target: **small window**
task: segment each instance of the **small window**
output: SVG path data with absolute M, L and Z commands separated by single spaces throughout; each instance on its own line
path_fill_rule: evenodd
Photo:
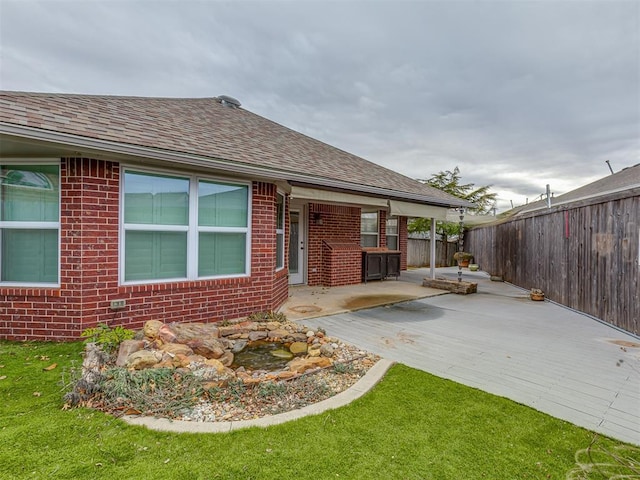
M 398 250 L 398 217 L 391 217 L 386 220 L 386 240 L 387 246 L 389 250 Z
M 378 212 L 367 212 L 361 214 L 361 247 L 378 247 Z
M 59 272 L 59 238 L 60 218 L 59 165 L 34 165 L 21 164 L 17 165 L 0 165 L 0 283 L 21 284 L 57 284 Z
M 282 193 L 277 193 L 276 210 L 276 269 L 279 270 L 284 268 L 284 260 L 285 246 L 284 242 L 285 220 L 285 197 Z

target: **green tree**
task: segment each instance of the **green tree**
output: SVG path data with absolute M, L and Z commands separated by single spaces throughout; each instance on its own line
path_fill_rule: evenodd
M 459 168 L 457 166 L 452 170 L 441 171 L 433 175 L 428 179 L 419 179 L 419 181 L 441 190 L 455 196 L 473 203 L 475 207 L 466 209 L 467 211 L 476 214 L 489 214 L 495 204 L 497 194 L 489 192 L 491 185 L 476 188 L 474 183 L 461 184 L 461 177 Z M 455 222 L 437 222 L 436 227 L 436 233 L 442 236 L 442 239 L 446 244 L 448 237 L 460 234 L 460 228 L 459 223 Z M 431 228 L 431 220 L 424 218 L 417 218 L 411 220 L 408 225 L 409 232 L 429 232 Z

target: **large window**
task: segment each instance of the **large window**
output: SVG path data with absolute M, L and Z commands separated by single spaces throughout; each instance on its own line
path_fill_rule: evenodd
M 160 281 L 172 279 L 191 279 L 224 276 L 248 275 L 249 186 L 188 177 L 174 176 L 126 170 L 124 178 L 124 236 L 123 277 L 125 282 Z
M 363 212 L 361 215 L 361 247 L 378 247 L 378 212 Z
M 280 269 L 284 268 L 284 260 L 285 244 L 284 240 L 285 222 L 285 198 L 283 194 L 277 193 L 276 212 L 277 217 L 276 220 L 276 269 Z
M 59 165 L 50 165 L 2 164 L 0 168 L 0 283 L 15 284 L 38 284 L 49 285 L 58 283 L 59 261 L 60 194 L 59 189 Z
M 391 217 L 386 220 L 386 241 L 388 249 L 393 250 L 398 250 L 398 217 Z

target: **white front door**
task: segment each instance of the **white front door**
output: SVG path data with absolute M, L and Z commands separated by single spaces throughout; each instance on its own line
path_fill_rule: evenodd
M 305 240 L 305 236 L 304 209 L 291 209 L 290 214 L 289 256 L 289 284 L 303 284 L 305 280 Z

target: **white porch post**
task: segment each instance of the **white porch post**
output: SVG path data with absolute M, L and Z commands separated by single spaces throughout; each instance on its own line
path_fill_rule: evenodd
M 435 273 L 436 251 L 436 219 L 432 217 L 431 220 L 430 245 L 430 271 L 431 279 L 435 279 Z

